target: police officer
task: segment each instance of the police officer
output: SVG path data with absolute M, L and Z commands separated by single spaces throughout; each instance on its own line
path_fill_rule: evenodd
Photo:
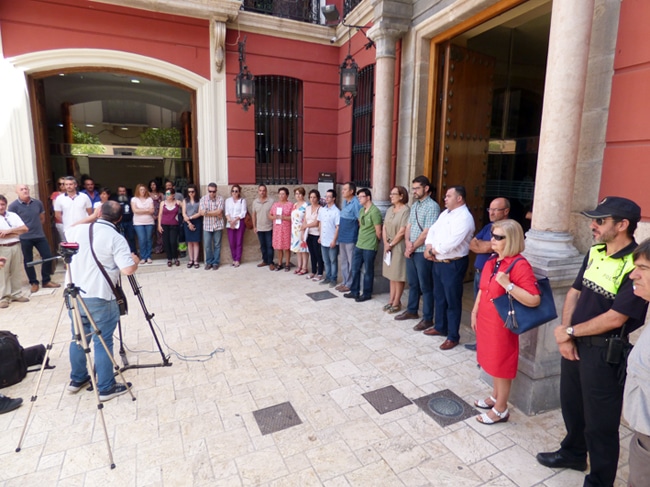
M 633 235 L 641 215 L 640 207 L 629 199 L 618 197 L 605 197 L 594 210 L 581 213 L 592 219 L 591 228 L 596 243 L 590 250 L 572 287 L 567 294 L 562 316 L 562 324 L 555 329 L 555 338 L 562 356 L 560 394 L 562 412 L 567 432 L 558 451 L 539 453 L 536 460 L 543 465 L 553 468 L 568 468 L 583 471 L 587 468 L 586 457 L 589 452 L 591 468 L 584 481 L 584 486 L 613 486 L 616 475 L 619 452 L 619 439 L 618 432 L 622 407 L 623 385 L 619 374 L 625 369 L 625 360 L 622 355 L 621 337 L 625 343 L 629 333 L 643 325 L 648 303 L 633 293 L 633 283 L 629 276 L 634 267 L 633 252 L 637 245 Z

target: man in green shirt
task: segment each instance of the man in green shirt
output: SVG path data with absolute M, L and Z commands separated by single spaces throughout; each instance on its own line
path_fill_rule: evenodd
M 354 298 L 356 302 L 363 302 L 371 299 L 374 277 L 374 263 L 378 248 L 378 244 L 382 233 L 382 217 L 380 211 L 372 202 L 371 190 L 364 188 L 357 192 L 358 199 L 362 207 L 359 213 L 359 230 L 357 242 L 354 250 L 352 264 L 352 284 L 350 288 L 350 292 L 344 295 L 345 298 Z M 361 274 L 362 265 L 364 269 L 363 292 L 360 294 Z

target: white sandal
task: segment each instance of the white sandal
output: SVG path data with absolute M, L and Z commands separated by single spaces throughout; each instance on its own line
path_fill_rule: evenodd
M 481 399 L 474 401 L 474 406 L 478 408 L 485 409 L 492 409 L 496 403 L 496 398 L 490 395 L 488 399 L 494 403 L 490 405 L 483 399 Z
M 483 424 L 489 425 L 494 424 L 501 422 L 507 422 L 509 418 L 509 411 L 507 407 L 503 412 L 497 411 L 494 407 L 490 410 L 500 419 L 496 420 L 492 420 L 488 415 L 488 413 L 484 413 L 476 417 L 477 421 Z

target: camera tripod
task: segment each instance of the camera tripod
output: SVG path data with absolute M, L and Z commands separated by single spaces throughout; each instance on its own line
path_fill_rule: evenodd
M 73 255 L 77 253 L 79 245 L 71 243 L 61 243 L 59 256 L 32 263 L 32 265 L 57 259 L 63 258 L 66 269 L 66 278 L 67 284 L 63 294 L 65 306 L 69 311 L 73 325 L 74 340 L 85 354 L 87 368 L 97 404 L 108 452 L 111 470 L 115 468 L 112 452 L 103 412 L 103 404 L 100 398 L 97 381 L 93 372 L 94 364 L 90 354 L 89 341 L 85 332 L 81 314 L 82 309 L 90 326 L 90 336 L 95 335 L 112 363 L 114 369 L 126 386 L 133 401 L 136 400 L 119 367 L 116 363 L 97 325 L 83 299 L 80 295 L 81 290 L 72 280 L 70 265 Z M 63 310 L 62 306 L 51 336 L 46 348 L 46 352 L 30 402 L 30 406 L 16 450 L 19 453 L 28 426 L 29 420 L 45 368 L 59 324 Z

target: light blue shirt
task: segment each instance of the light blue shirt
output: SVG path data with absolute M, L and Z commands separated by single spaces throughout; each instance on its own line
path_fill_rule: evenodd
M 340 223 L 340 211 L 334 204 L 330 207 L 326 205 L 326 206 L 320 209 L 318 216 L 318 220 L 320 223 L 321 231 L 320 238 L 322 246 L 329 247 L 334 239 L 336 230 Z

